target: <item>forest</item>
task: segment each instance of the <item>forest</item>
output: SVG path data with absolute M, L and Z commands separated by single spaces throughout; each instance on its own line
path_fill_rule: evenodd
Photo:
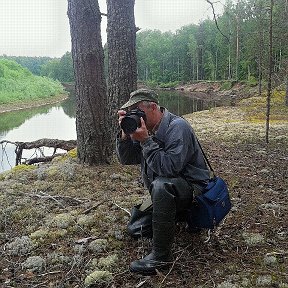
M 232 1 L 228 1 L 224 9 L 224 13 L 215 20 L 207 19 L 197 25 L 192 24 L 181 28 L 176 33 L 155 31 L 140 31 L 137 35 L 138 77 L 142 80 L 166 83 L 176 81 L 211 80 L 222 80 L 247 81 L 252 84 L 256 84 L 260 78 L 267 80 L 269 49 L 269 1 L 257 1 L 245 0 L 233 5 Z M 287 14 L 284 0 L 275 1 L 273 13 L 273 72 L 278 75 L 274 80 L 279 83 L 284 80 L 285 72 L 287 75 L 288 41 L 287 33 L 288 29 Z
M 218 16 L 214 19 L 207 19 L 199 23 L 184 26 L 175 32 L 162 32 L 158 30 L 141 30 L 137 32 L 136 39 L 137 66 L 138 80 L 147 82 L 151 86 L 159 85 L 165 87 L 174 86 L 181 82 L 185 82 L 202 80 L 217 81 L 221 80 L 244 81 L 254 85 L 263 80 L 267 82 L 269 59 L 269 1 L 241 0 L 236 4 L 231 1 L 227 1 L 223 14 Z M 274 86 L 285 82 L 287 77 L 288 45 L 288 21 L 286 21 L 288 13 L 285 0 L 279 0 L 274 2 L 273 17 L 273 76 Z M 60 59 L 56 58 L 52 59 L 47 57 L 3 57 L 14 60 L 35 74 L 49 77 L 64 82 L 74 81 L 72 58 L 70 52 L 66 52 Z M 107 43 L 104 44 L 104 50 L 107 59 Z M 105 70 L 107 71 L 108 60 L 105 58 Z

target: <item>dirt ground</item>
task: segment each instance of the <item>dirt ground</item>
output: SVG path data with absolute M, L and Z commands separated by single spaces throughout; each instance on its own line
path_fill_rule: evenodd
M 129 272 L 130 262 L 147 254 L 151 248 L 151 241 L 147 239 L 132 240 L 126 232 L 126 227 L 129 217 L 128 213 L 132 206 L 147 197 L 147 192 L 143 189 L 139 180 L 139 166 L 122 166 L 116 161 L 107 166 L 89 167 L 78 164 L 74 150 L 65 156 L 54 159 L 51 163 L 34 166 L 19 166 L 0 175 L 0 287 L 70 287 L 138 287 L 210 287 L 225 288 L 258 287 L 288 287 L 288 176 L 287 172 L 288 148 L 288 109 L 281 104 L 282 98 L 274 96 L 270 127 L 269 144 L 265 144 L 265 97 L 254 97 L 237 101 L 236 107 L 220 107 L 184 116 L 190 122 L 199 138 L 216 173 L 225 179 L 228 184 L 233 208 L 224 221 L 213 231 L 204 230 L 198 234 L 189 234 L 181 222 L 177 227 L 177 234 L 173 248 L 174 262 L 170 269 L 160 272 L 155 276 L 146 277 Z

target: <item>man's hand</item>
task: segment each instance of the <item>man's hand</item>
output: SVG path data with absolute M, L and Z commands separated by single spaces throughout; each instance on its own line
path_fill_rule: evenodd
M 124 110 L 119 110 L 118 113 L 118 123 L 120 127 L 121 123 L 121 122 L 124 117 L 125 117 L 126 113 L 126 111 Z M 125 140 L 126 139 L 130 137 L 124 133 L 122 129 L 121 131 L 122 131 L 121 135 L 121 139 Z
M 141 116 L 141 127 L 137 128 L 135 132 L 131 134 L 130 135 L 133 140 L 136 140 L 142 143 L 146 141 L 149 137 L 149 134 L 144 120 Z
M 124 110 L 119 110 L 118 113 L 118 122 L 120 127 L 120 125 L 122 120 L 125 116 L 126 115 L 126 111 Z

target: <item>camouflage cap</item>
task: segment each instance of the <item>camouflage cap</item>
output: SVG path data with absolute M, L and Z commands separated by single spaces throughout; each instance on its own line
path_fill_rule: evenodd
M 154 102 L 158 104 L 157 95 L 153 90 L 145 89 L 146 88 L 142 88 L 135 91 L 134 91 L 130 94 L 130 98 L 128 102 L 121 106 L 121 109 L 124 109 L 129 107 L 139 102 L 144 101 Z

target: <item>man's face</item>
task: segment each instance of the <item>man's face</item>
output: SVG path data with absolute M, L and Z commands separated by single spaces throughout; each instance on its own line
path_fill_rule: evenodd
M 137 109 L 137 108 L 145 112 L 146 116 L 146 120 L 145 123 L 148 130 L 154 129 L 153 128 L 155 124 L 154 122 L 155 115 L 154 110 L 155 112 L 155 103 L 153 103 L 151 102 L 148 106 L 147 104 L 142 102 L 139 102 L 129 108 L 129 111 L 133 109 Z

